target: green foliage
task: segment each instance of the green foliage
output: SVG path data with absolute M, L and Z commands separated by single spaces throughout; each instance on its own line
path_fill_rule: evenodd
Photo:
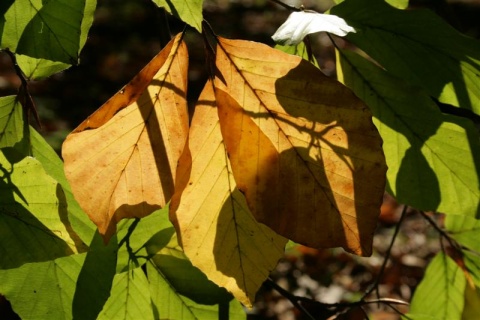
M 93 21 L 93 15 L 96 5 L 96 0 L 55 0 L 49 1 L 33 0 L 20 0 L 12 1 L 3 1 L 0 7 L 0 13 L 3 19 L 0 20 L 0 48 L 7 48 L 20 55 L 18 62 L 25 75 L 30 79 L 41 79 L 66 68 L 70 65 L 77 65 L 80 51 L 86 41 L 88 31 Z
M 196 29 L 200 32 L 202 31 L 202 23 L 203 17 L 202 12 L 203 4 L 203 0 L 192 0 L 188 1 L 180 0 L 152 0 L 157 6 L 162 7 L 168 12 L 183 21 Z
M 409 4 L 404 0 L 364 0 L 337 1 L 331 12 L 343 18 L 357 30 L 345 37 L 366 53 L 362 55 L 346 50 L 338 51 L 339 79 L 369 106 L 384 142 L 383 146 L 388 166 L 388 190 L 398 201 L 419 209 L 446 213 L 445 234 L 454 253 L 441 252 L 434 257 L 412 299 L 408 319 L 462 319 L 474 314 L 480 298 L 480 245 L 478 240 L 480 209 L 480 144 L 478 129 L 470 119 L 442 112 L 435 100 L 480 114 L 480 43 L 462 35 L 432 13 L 424 10 L 403 11 Z M 0 98 L 0 293 L 10 301 L 15 312 L 23 319 L 245 319 L 246 315 L 241 304 L 226 290 L 210 281 L 205 274 L 192 264 L 183 251 L 168 215 L 168 206 L 142 219 L 126 220 L 119 223 L 116 235 L 106 244 L 75 199 L 64 173 L 62 160 L 37 131 L 28 125 L 24 116 L 24 93 Z M 42 79 L 78 63 L 79 53 L 85 44 L 96 6 L 96 0 L 8 0 L 0 4 L 0 48 L 12 50 L 26 79 Z M 155 4 L 201 32 L 203 1 L 152 0 Z M 276 48 L 309 60 L 307 46 L 302 45 Z
M 455 262 L 444 253 L 440 253 L 433 259 L 428 267 L 422 283 L 418 286 L 412 299 L 409 317 L 413 317 L 415 319 L 427 316 L 436 319 L 452 320 L 461 319 L 464 303 L 464 292 L 466 284 L 465 276 Z
M 474 124 L 469 120 L 441 113 L 426 92 L 399 79 L 353 52 L 341 51 L 339 60 L 345 84 L 353 89 L 358 96 L 367 103 L 376 119 L 376 124 L 384 141 L 384 149 L 389 169 L 387 174 L 389 185 L 389 192 L 400 201 L 422 210 L 473 216 L 480 215 L 480 200 L 479 177 L 477 173 L 478 162 L 473 155 L 480 154 L 480 144 Z
M 425 88 L 430 95 L 444 103 L 471 110 L 480 115 L 480 84 L 478 80 L 480 76 L 480 43 L 459 33 L 436 15 L 426 10 L 417 10 L 407 11 L 395 9 L 388 5 L 382 0 L 361 0 L 357 1 L 347 1 L 331 9 L 331 13 L 340 16 L 356 28 L 357 32 L 348 34 L 346 38 L 366 52 L 392 74 L 402 78 L 412 85 Z
M 75 247 L 75 241 L 70 237 L 71 227 L 68 221 L 65 198 L 62 189 L 55 180 L 45 173 L 41 164 L 36 159 L 28 157 L 16 162 L 9 160 L 6 156 L 12 154 L 0 152 L 0 158 L 2 177 L 0 188 L 0 204 L 1 208 L 0 223 L 0 244 L 5 255 L 0 264 L 0 268 L 7 269 L 18 267 L 25 263 L 52 260 L 56 258 L 74 253 Z M 56 220 L 51 216 L 56 213 Z

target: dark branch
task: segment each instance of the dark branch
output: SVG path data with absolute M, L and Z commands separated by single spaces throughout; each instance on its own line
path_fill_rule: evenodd
M 400 229 L 400 227 L 406 215 L 407 206 L 405 204 L 404 206 L 401 215 L 400 219 L 397 224 L 391 241 L 386 253 L 386 254 L 378 275 L 373 286 L 364 294 L 363 299 L 367 297 L 369 295 L 374 291 L 376 291 L 376 295 L 378 300 L 380 298 L 379 295 L 378 287 L 385 271 L 386 266 L 390 257 L 393 246 Z
M 272 2 L 281 6 L 286 9 L 290 11 L 302 11 L 302 9 L 300 8 L 295 7 L 282 2 L 278 0 L 269 0 Z
M 28 88 L 28 83 L 27 79 L 18 64 L 14 53 L 7 48 L 2 51 L 8 54 L 12 62 L 16 75 L 20 78 L 21 82 L 21 86 L 20 86 L 18 95 L 21 99 L 20 101 L 24 109 L 26 120 L 27 125 L 29 122 L 29 116 L 30 112 L 32 112 L 36 121 L 40 128 L 42 127 L 36 108 Z

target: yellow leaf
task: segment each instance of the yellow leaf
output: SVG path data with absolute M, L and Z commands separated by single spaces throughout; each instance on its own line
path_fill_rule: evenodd
M 317 248 L 341 246 L 350 252 L 363 255 L 371 255 L 371 243 L 384 192 L 386 167 L 381 138 L 373 124 L 371 112 L 348 88 L 322 74 L 320 70 L 298 57 L 287 54 L 258 43 L 219 38 L 216 64 L 219 71 L 215 80 L 217 102 L 220 116 L 220 122 L 235 179 L 239 190 L 244 193 L 250 209 L 258 221 L 264 223 L 280 234 L 298 243 Z
M 66 175 L 72 186 L 73 193 L 82 208 L 96 224 L 106 243 L 115 232 L 117 222 L 124 218 L 143 217 L 162 207 L 169 201 L 174 190 L 174 180 L 177 161 L 184 147 L 188 130 L 188 118 L 186 98 L 188 55 L 183 39 L 178 35 L 128 84 L 87 119 L 68 136 L 63 146 L 63 153 Z
M 200 96 L 191 125 L 188 145 L 178 163 L 176 191 L 170 206 L 170 217 L 175 226 L 185 253 L 193 264 L 205 273 L 210 280 L 230 291 L 238 300 L 250 308 L 256 292 L 283 255 L 286 240 L 255 220 L 248 208 L 243 195 L 236 187 L 221 134 L 212 83 L 208 82 Z

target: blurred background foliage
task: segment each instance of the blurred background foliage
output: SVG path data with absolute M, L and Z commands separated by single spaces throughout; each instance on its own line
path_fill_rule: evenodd
M 88 40 L 81 54 L 80 64 L 42 81 L 31 81 L 29 86 L 42 121 L 41 132 L 58 152 L 66 135 L 106 101 L 144 67 L 161 48 L 162 36 L 166 33 L 164 20 L 168 20 L 171 35 L 183 30 L 184 24 L 168 16 L 150 0 L 99 0 L 94 22 L 89 34 Z M 376 278 L 382 264 L 402 208 L 390 197 L 386 195 L 374 243 L 375 252 L 371 258 L 354 257 L 340 249 L 316 250 L 303 247 L 291 247 L 271 278 L 284 288 L 297 295 L 315 298 L 327 303 L 358 300 Z M 422 277 L 429 260 L 440 249 L 437 232 L 415 210 L 409 210 L 391 252 L 384 276 L 379 283 L 380 296 L 409 301 L 416 286 Z M 271 36 L 289 14 L 285 9 L 267 0 L 204 0 L 204 18 L 210 23 L 217 34 L 230 38 L 253 40 L 273 45 Z M 460 31 L 475 38 L 480 38 L 480 0 L 411 0 L 410 8 L 426 7 L 432 10 Z M 196 31 L 190 28 L 186 36 L 190 56 L 188 97 L 192 113 L 194 103 L 207 79 L 202 38 Z M 302 319 L 302 315 L 292 307 L 291 303 L 275 291 L 265 287 L 259 292 L 258 301 L 249 319 Z M 317 34 L 311 37 L 313 49 L 322 71 L 329 76 L 335 76 L 334 48 L 326 34 Z M 8 56 L 0 53 L 0 96 L 15 94 L 20 84 Z M 323 12 L 331 7 L 333 2 L 329 0 L 284 1 L 289 4 Z M 398 315 L 382 306 L 372 305 L 370 312 L 372 319 L 398 319 Z M 363 312 L 354 309 L 344 315 L 346 319 L 363 319 Z M 312 314 L 323 312 L 312 308 Z M 339 45 L 346 45 L 340 38 Z

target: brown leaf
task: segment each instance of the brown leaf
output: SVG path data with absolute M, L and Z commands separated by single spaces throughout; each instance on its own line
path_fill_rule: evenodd
M 137 75 L 124 87 L 69 135 L 63 145 L 63 155 L 65 162 L 65 171 L 76 199 L 82 208 L 97 226 L 105 241 L 109 240 L 116 230 L 116 223 L 123 218 L 143 217 L 162 207 L 169 201 L 174 190 L 174 180 L 177 161 L 184 147 L 188 130 L 188 119 L 186 97 L 188 54 L 182 38 L 178 35 Z
M 197 104 L 191 126 L 188 143 L 178 165 L 176 191 L 170 206 L 170 218 L 174 224 L 185 253 L 193 264 L 205 273 L 210 280 L 230 291 L 238 300 L 248 307 L 252 306 L 256 293 L 282 256 L 287 240 L 256 221 L 249 210 L 244 197 L 236 187 L 223 141 L 211 81 L 204 89 Z
M 368 256 L 371 252 L 371 243 L 384 192 L 386 166 L 379 134 L 373 124 L 370 111 L 348 88 L 325 76 L 315 67 L 298 57 L 289 55 L 257 43 L 219 38 L 216 64 L 218 71 L 215 81 L 217 102 L 220 116 L 220 122 L 235 179 L 240 191 L 245 194 L 249 207 L 257 220 L 267 225 L 280 234 L 298 243 L 317 248 L 341 246 L 354 253 Z

